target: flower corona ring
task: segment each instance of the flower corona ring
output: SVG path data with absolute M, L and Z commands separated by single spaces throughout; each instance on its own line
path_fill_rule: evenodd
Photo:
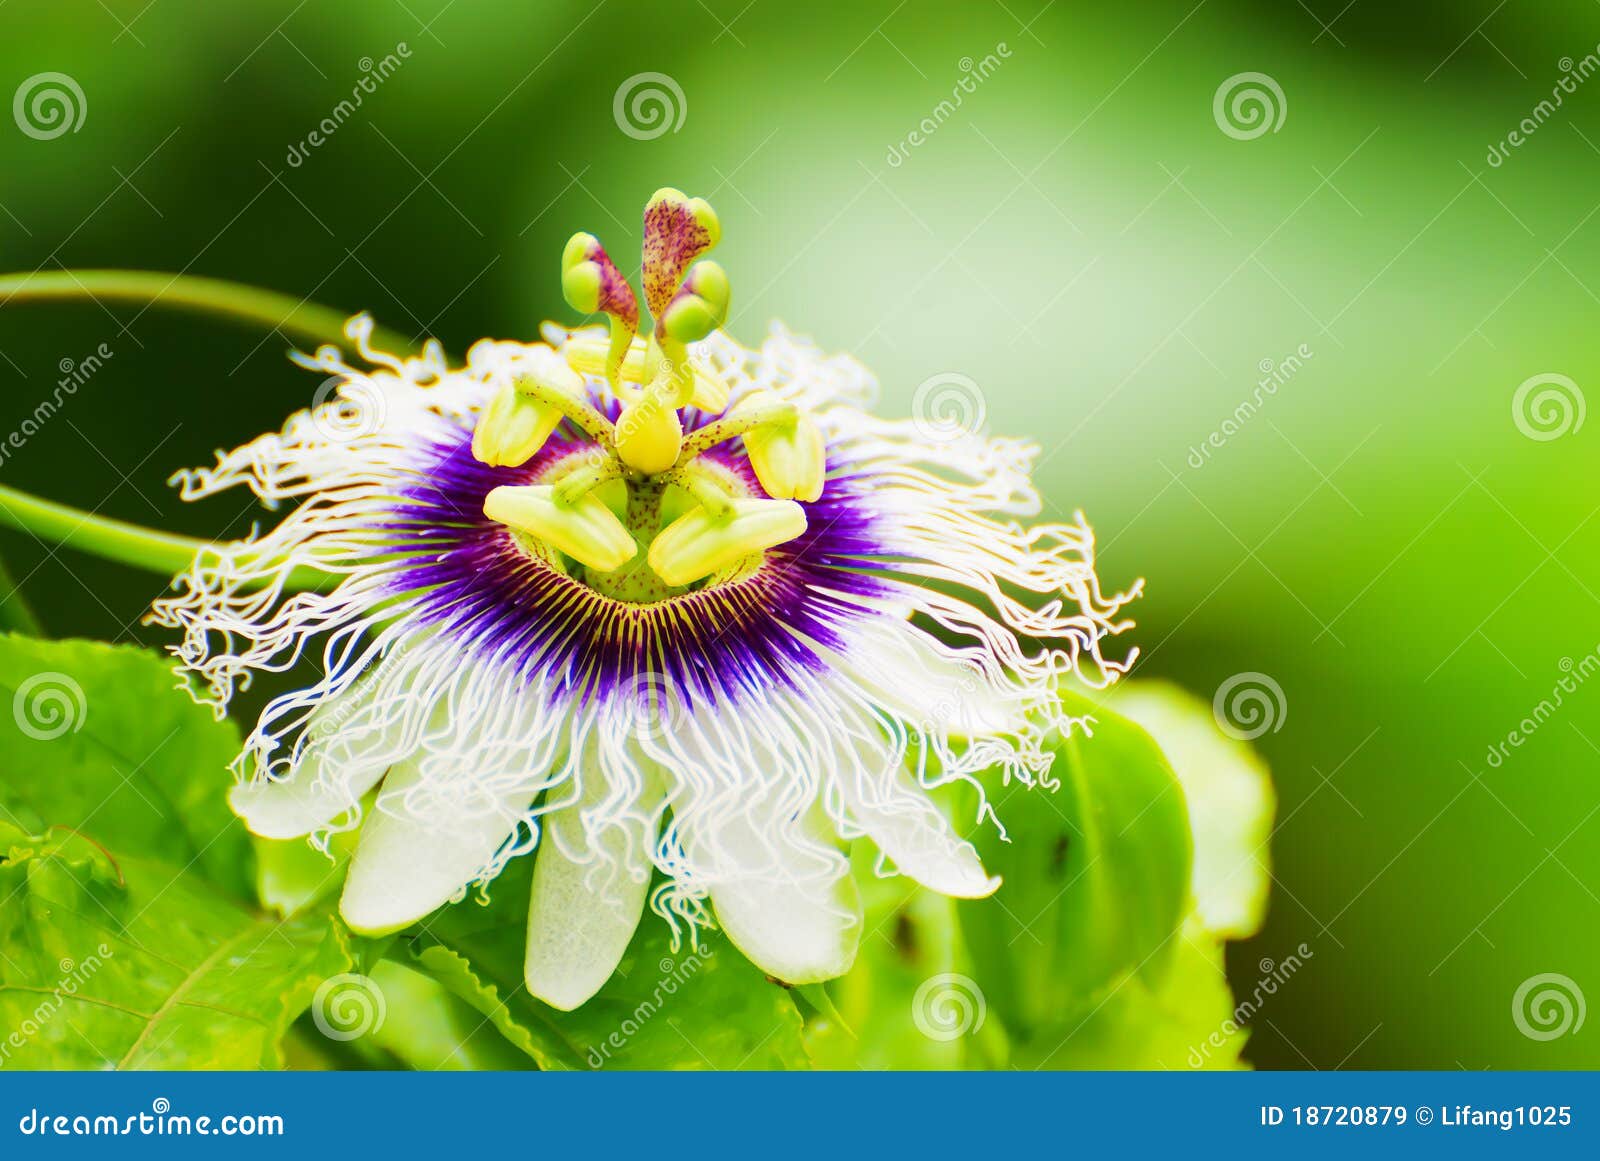
M 971 433 L 931 440 L 913 423 L 873 415 L 874 380 L 860 364 L 774 326 L 755 350 L 724 334 L 730 282 L 706 254 L 721 228 L 707 203 L 664 188 L 645 208 L 643 283 L 650 333 L 633 290 L 593 235 L 575 235 L 562 258 L 562 290 L 577 311 L 608 316 L 606 327 L 545 326 L 542 343 L 482 340 L 454 367 L 436 343 L 409 357 L 373 349 L 371 319 L 357 315 L 346 328 L 364 363 L 354 367 L 331 345 L 297 360 L 337 381 L 337 396 L 175 481 L 189 500 L 243 485 L 268 506 L 293 505 L 272 531 L 203 551 L 151 618 L 182 633 L 174 648 L 195 695 L 222 710 L 257 672 L 319 669 L 316 681 L 272 699 L 246 740 L 230 802 L 256 835 L 326 844 L 335 833 L 358 830 L 340 905 L 351 928 L 373 935 L 406 929 L 524 856 L 534 860 L 526 961 L 529 991 L 562 1010 L 584 1003 L 613 973 L 648 906 L 679 930 L 714 924 L 771 977 L 799 985 L 849 971 L 863 927 L 847 852 L 853 841 L 875 844 L 879 874 L 901 874 L 951 897 L 983 897 L 997 888 L 961 831 L 989 817 L 979 773 L 1050 784 L 1051 735 L 1084 726 L 1063 711 L 1058 688 L 1069 675 L 1104 685 L 1132 664 L 1102 652 L 1138 589 L 1102 594 L 1087 523 L 1038 523 L 1032 444 Z M 978 817 L 950 819 L 934 791 L 956 781 L 978 788 Z

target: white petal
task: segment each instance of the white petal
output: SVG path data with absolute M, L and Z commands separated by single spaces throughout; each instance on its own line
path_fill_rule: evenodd
M 845 871 L 827 884 L 781 885 L 754 878 L 712 889 L 711 896 L 718 922 L 735 946 L 764 972 L 791 985 L 814 983 L 842 976 L 852 968 L 861 937 L 861 905 L 854 879 Z
M 460 794 L 426 793 L 414 809 L 405 801 L 407 791 L 424 783 L 421 761 L 415 758 L 393 766 L 363 827 L 341 900 L 341 912 L 352 929 L 367 935 L 385 934 L 403 928 L 441 906 L 483 869 L 516 825 L 521 812 L 530 804 L 537 790 L 533 788 L 493 795 L 464 788 Z
M 592 997 L 614 973 L 640 921 L 649 889 L 658 805 L 662 796 L 659 787 L 635 789 L 621 808 L 633 818 L 626 822 L 603 826 L 592 840 L 583 819 L 612 789 L 598 761 L 586 761 L 578 775 L 593 786 L 577 802 L 546 816 L 545 828 L 535 859 L 526 948 L 525 979 L 530 993 L 560 1010 L 573 1010 Z
M 316 706 L 307 719 L 304 745 L 286 779 L 268 780 L 263 777 L 231 787 L 226 800 L 253 834 L 266 838 L 299 838 L 319 830 L 353 809 L 406 749 L 405 718 L 390 708 L 389 676 L 394 662 L 386 656 L 375 668 Z M 299 712 L 290 707 L 285 717 Z
M 661 868 L 683 886 L 709 898 L 718 923 L 741 952 L 770 975 L 795 985 L 816 982 L 845 974 L 854 961 L 863 926 L 860 900 L 833 823 L 819 800 L 826 776 L 818 768 L 827 758 L 827 738 L 796 726 L 809 715 L 802 696 L 779 693 L 742 704 L 716 703 L 675 721 L 672 728 L 641 735 L 641 747 L 660 764 L 667 781 L 672 824 Z
M 974 846 L 958 837 L 950 823 L 904 769 L 871 780 L 847 758 L 841 762 L 839 785 L 846 804 L 860 826 L 903 874 L 934 891 L 960 898 L 982 898 L 994 893 L 1002 880 L 986 874 Z
M 252 833 L 267 839 L 292 839 L 307 835 L 348 813 L 382 776 L 384 767 L 376 765 L 362 771 L 362 778 L 351 780 L 336 788 L 319 778 L 321 764 L 313 755 L 294 769 L 289 778 L 281 781 L 259 781 L 236 785 L 230 789 L 228 800 L 233 811 L 242 818 Z
M 814 983 L 844 975 L 853 966 L 863 927 L 861 902 L 846 860 L 832 848 L 833 831 L 820 812 L 813 812 L 802 826 L 802 835 L 816 846 L 772 842 L 773 824 L 755 828 L 748 813 L 722 821 L 715 829 L 697 828 L 684 836 L 692 852 L 714 843 L 715 851 L 698 856 L 719 858 L 730 870 L 710 886 L 711 901 L 719 924 L 736 947 L 767 974 L 791 984 Z
M 375 674 L 341 694 L 325 700 L 312 713 L 305 726 L 309 741 L 286 779 L 272 781 L 261 779 L 231 787 L 228 802 L 255 835 L 271 839 L 291 839 L 308 835 L 348 813 L 384 775 L 398 730 L 395 726 L 368 713 L 378 682 Z

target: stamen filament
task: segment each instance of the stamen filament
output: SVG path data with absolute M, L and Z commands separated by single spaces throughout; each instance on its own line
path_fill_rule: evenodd
M 585 464 L 555 482 L 555 496 L 558 501 L 565 504 L 573 504 L 602 484 L 622 476 L 626 469 L 619 458 L 612 454 L 601 460 Z
M 574 398 L 557 389 L 540 383 L 529 375 L 517 380 L 516 384 L 518 392 L 558 410 L 570 419 L 593 440 L 609 451 L 615 447 L 613 424 L 596 409 L 583 400 Z
M 710 448 L 769 424 L 793 421 L 797 413 L 795 406 L 786 400 L 769 405 L 743 410 L 715 421 L 699 429 L 686 438 L 678 463 L 682 467 Z
M 613 315 L 610 321 L 610 333 L 604 357 L 603 372 L 614 393 L 618 388 L 622 380 L 624 363 L 632 347 L 636 332 L 636 327 Z
M 689 462 L 675 469 L 665 477 L 668 481 L 679 485 L 689 492 L 693 498 L 715 516 L 724 517 L 733 512 L 733 498 L 714 477 L 697 463 Z

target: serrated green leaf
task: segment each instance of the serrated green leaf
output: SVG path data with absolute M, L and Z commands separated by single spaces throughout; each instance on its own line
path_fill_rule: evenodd
M 561 1012 L 528 996 L 522 978 L 532 858 L 517 859 L 492 885 L 488 905 L 470 899 L 432 915 L 410 946 L 420 967 L 491 1020 L 497 1030 L 545 1069 L 776 1069 L 809 1067 L 801 1038 L 802 1020 L 789 992 L 768 980 L 717 933 L 702 934 L 700 949 L 672 949 L 667 925 L 647 913 L 615 974 L 596 996 L 574 1012 Z
M 1113 987 L 1132 977 L 1155 989 L 1162 984 L 1187 905 L 1191 848 L 1186 807 L 1176 778 L 1152 738 L 1128 720 L 1097 707 L 1073 691 L 1062 692 L 1068 713 L 1093 717 L 1092 738 L 1075 729 L 1067 739 L 1056 738 L 1053 773 L 1061 789 L 990 786 L 990 795 L 1010 841 L 984 826 L 972 835 L 987 869 L 1005 880 L 994 897 L 957 904 L 964 941 L 989 1007 L 1000 1015 L 1015 1042 L 1082 1017 Z
M 279 1066 L 282 1034 L 325 979 L 348 970 L 351 960 L 341 926 L 325 912 L 280 922 L 251 911 L 195 872 L 144 858 L 117 855 L 86 843 L 66 851 L 57 837 L 45 836 L 28 845 L 11 839 L 0 870 L 0 1024 L 10 1035 L 0 1039 L 0 1066 L 61 1069 L 136 1068 L 231 1069 Z
M 72 828 L 120 855 L 153 859 L 183 868 L 194 862 L 206 877 L 240 900 L 252 899 L 252 857 L 246 832 L 225 804 L 228 766 L 240 747 L 235 730 L 177 690 L 173 668 L 165 658 L 144 650 L 89 641 L 48 641 L 0 635 L 0 817 L 34 834 L 53 828 Z
M 377 963 L 371 974 L 372 983 L 382 992 L 387 1017 L 369 1034 L 373 1042 L 411 1069 L 426 1071 L 513 1070 L 534 1068 L 533 1062 L 499 1034 L 483 1015 L 428 975 L 391 959 Z

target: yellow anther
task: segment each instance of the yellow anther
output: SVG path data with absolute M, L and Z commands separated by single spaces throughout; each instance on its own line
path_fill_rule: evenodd
M 478 461 L 491 466 L 519 467 L 539 451 L 562 418 L 560 410 L 519 393 L 514 385 L 508 384 L 498 390 L 485 408 L 473 432 L 472 453 Z
M 570 504 L 557 500 L 554 485 L 531 486 L 504 486 L 493 489 L 485 499 L 484 512 L 490 519 L 529 534 L 599 572 L 611 572 L 637 555 L 638 546 L 619 519 L 593 491 Z
M 743 399 L 728 415 L 734 423 L 746 417 L 758 422 L 743 437 L 749 460 L 764 490 L 773 498 L 814 502 L 821 496 L 826 472 L 825 447 L 821 431 L 809 416 L 787 405 L 771 392 L 755 392 Z
M 702 505 L 690 510 L 657 535 L 648 552 L 648 564 L 664 583 L 673 586 L 685 585 L 714 574 L 748 556 L 794 539 L 806 530 L 806 516 L 799 504 L 789 500 L 740 499 L 732 501 L 726 513 L 718 516 Z
M 591 259 L 591 254 L 601 250 L 599 241 L 591 234 L 579 232 L 571 238 L 564 249 L 562 260 L 562 283 L 564 297 L 573 308 L 586 314 L 599 312 L 605 272 L 599 263 Z
M 497 390 L 485 407 L 473 433 L 472 450 L 475 459 L 492 466 L 521 466 L 541 449 L 564 415 L 583 405 L 584 382 L 552 349 L 541 345 L 530 348 L 528 356 L 517 369 L 514 382 Z

